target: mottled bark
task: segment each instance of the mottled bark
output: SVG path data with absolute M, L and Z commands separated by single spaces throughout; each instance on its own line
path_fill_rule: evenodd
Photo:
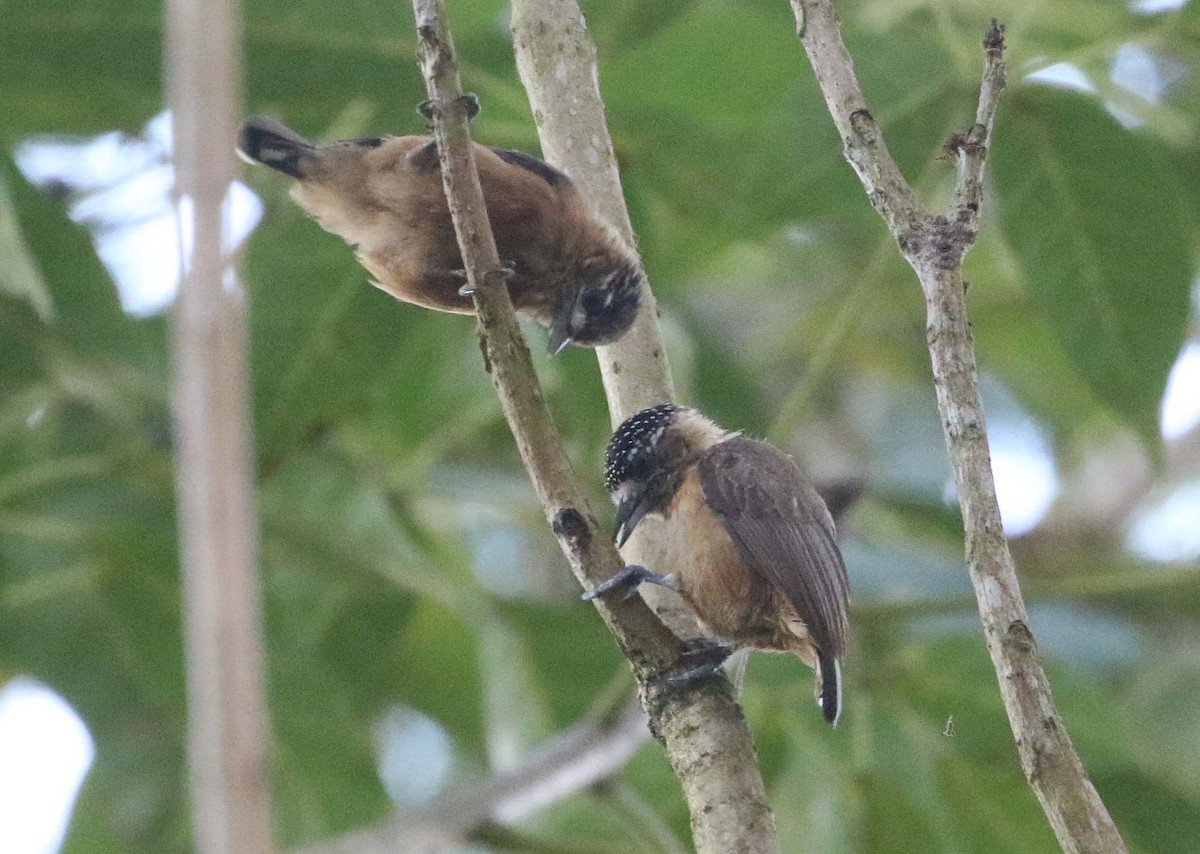
M 997 102 L 1005 85 L 1003 27 L 993 21 L 984 40 L 985 67 L 974 125 L 948 144 L 958 158 L 959 172 L 954 200 L 945 215 L 935 215 L 924 208 L 900 172 L 865 101 L 842 37 L 836 12 L 829 0 L 791 0 L 800 38 L 843 143 L 845 155 L 922 285 L 927 309 L 927 340 L 937 398 L 963 519 L 967 561 L 986 638 L 1026 779 L 1034 790 L 1063 850 L 1070 852 L 1124 852 L 1124 843 L 1090 779 L 1052 702 L 1050 688 L 1036 648 L 1001 519 L 994 486 L 985 418 L 978 387 L 976 360 L 966 306 L 962 259 L 975 239 L 983 192 L 983 174 Z
M 595 210 L 635 246 L 600 92 L 596 50 L 576 0 L 513 0 L 511 26 L 518 71 L 529 98 L 545 159 L 569 173 Z M 775 849 L 774 827 L 748 731 L 733 703 L 710 708 L 694 703 L 678 707 L 672 714 L 670 726 L 662 728 L 670 760 L 684 785 L 691 813 L 694 842 L 699 851 L 766 851 Z M 658 307 L 648 282 L 644 289 L 642 310 L 632 330 L 616 343 L 597 352 L 613 426 L 647 406 L 674 399 L 675 393 L 658 323 Z M 662 620 L 682 637 L 702 634 L 690 609 L 671 591 L 643 586 L 642 595 Z M 642 561 L 641 538 L 637 533 L 622 551 L 630 562 Z M 706 728 L 717 733 L 713 743 L 704 747 L 681 736 L 691 732 L 702 733 Z M 658 566 L 659 571 L 670 572 L 673 568 Z M 715 712 L 719 719 L 706 719 Z
M 601 532 L 572 471 L 512 311 L 470 149 L 468 121 L 443 3 L 438 0 L 414 0 L 421 60 L 447 196 L 476 307 L 485 361 L 526 467 L 548 518 L 578 579 L 586 589 L 614 574 L 622 563 L 607 534 Z M 680 643 L 638 596 L 625 601 L 596 601 L 598 610 L 632 665 L 652 730 L 663 743 L 688 800 L 696 848 L 702 852 L 770 852 L 776 850 L 774 828 L 752 742 L 728 681 L 721 677 L 705 679 L 692 686 L 672 687 L 656 677 L 673 664 L 682 650 Z M 642 384 L 624 406 L 639 407 L 671 395 L 660 343 L 646 358 L 662 372 L 654 389 Z M 635 363 L 616 360 L 615 374 L 633 373 Z M 644 336 L 654 314 L 647 308 L 638 322 Z M 623 228 L 630 237 L 627 217 Z

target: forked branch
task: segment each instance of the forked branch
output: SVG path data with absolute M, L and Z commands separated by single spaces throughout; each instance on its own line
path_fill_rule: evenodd
M 996 107 L 1005 84 L 1003 27 L 994 20 L 984 40 L 985 67 L 974 125 L 950 142 L 960 165 L 954 200 L 945 215 L 934 215 L 921 205 L 890 155 L 881 130 L 868 109 L 841 35 L 839 21 L 830 0 L 790 0 L 801 40 L 844 146 L 846 157 L 859 176 L 870 199 L 920 280 L 927 305 L 927 340 L 947 448 L 954 469 L 965 534 L 966 556 L 986 639 L 1024 771 L 1063 849 L 1069 852 L 1124 852 L 1122 839 L 1089 777 L 1053 704 L 1050 689 L 1032 634 L 996 499 L 984 413 L 978 387 L 976 361 L 966 309 L 962 259 L 976 237 L 987 151 Z
M 613 575 L 623 564 L 608 537 L 601 533 L 569 464 L 513 313 L 472 156 L 467 113 L 443 3 L 439 0 L 413 0 L 421 61 L 447 198 L 475 305 L 485 360 L 522 458 L 546 514 L 581 585 L 588 589 Z M 631 663 L 652 728 L 665 745 L 688 802 L 698 852 L 774 852 L 774 828 L 752 742 L 727 679 L 709 678 L 689 687 L 673 687 L 655 676 L 669 669 L 682 651 L 681 644 L 639 597 L 620 602 L 595 602 L 598 610 Z

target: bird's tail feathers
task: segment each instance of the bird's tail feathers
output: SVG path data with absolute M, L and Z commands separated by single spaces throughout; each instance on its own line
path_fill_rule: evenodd
M 264 165 L 298 179 L 304 178 L 306 166 L 312 163 L 317 149 L 300 135 L 277 120 L 266 117 L 256 116 L 245 120 L 238 132 L 237 153 L 247 162 Z
M 820 686 L 818 696 L 818 705 L 821 707 L 824 719 L 833 726 L 837 725 L 842 709 L 842 683 L 840 661 L 824 652 L 818 652 Z

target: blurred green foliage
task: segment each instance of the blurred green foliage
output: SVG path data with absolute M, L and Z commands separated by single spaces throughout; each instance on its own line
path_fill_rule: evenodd
M 786 851 L 1054 851 L 1054 841 L 1022 776 L 970 604 L 928 372 L 921 294 L 849 170 L 781 0 L 612 0 L 587 4 L 629 205 L 658 298 L 682 396 L 731 427 L 774 438 L 824 481 L 865 476 L 868 492 L 844 525 L 857 601 L 844 726 L 830 732 L 813 709 L 809 675 L 792 659 L 755 658 L 744 695 Z M 1200 200 L 1200 17 L 1195 0 L 1178 11 L 1142 15 L 1100 0 L 1047 3 L 876 0 L 838 4 L 858 70 L 899 162 L 927 200 L 947 200 L 954 174 L 941 145 L 973 117 L 983 29 L 993 15 L 1008 23 L 1010 87 L 999 114 L 982 236 L 968 260 L 974 328 L 996 420 L 1033 417 L 1048 433 L 1063 492 L 1048 521 L 1015 544 L 1027 589 L 1059 603 L 1034 613 L 1060 708 L 1100 791 L 1135 851 L 1192 851 L 1200 835 L 1199 586 L 1128 553 L 1121 534 L 1142 501 L 1200 473 L 1198 458 L 1160 448 L 1157 411 L 1169 369 L 1187 335 Z M 598 619 L 582 603 L 530 493 L 483 371 L 469 321 L 400 305 L 369 286 L 346 246 L 305 219 L 271 175 L 246 175 L 267 206 L 244 259 L 253 337 L 253 391 L 279 838 L 290 846 L 380 819 L 390 807 L 378 769 L 379 721 L 395 705 L 417 710 L 447 733 L 453 759 L 449 782 L 419 764 L 401 771 L 435 790 L 507 765 L 599 703 L 623 665 Z M 163 107 L 160 8 L 150 0 L 15 0 L 0 31 L 0 218 L 0 511 L 0 679 L 28 672 L 57 690 L 82 714 L 98 746 L 65 849 L 70 853 L 188 851 L 182 660 L 168 397 L 167 318 L 127 316 L 84 228 L 68 219 L 63 194 L 35 192 L 11 164 L 14 146 L 40 135 L 136 134 Z M 245 0 L 247 111 L 276 114 L 312 136 L 415 131 L 422 92 L 406 3 Z M 573 797 L 521 826 L 521 833 L 566 851 L 678 850 L 663 835 L 687 840 L 687 814 L 661 750 L 647 745 L 611 785 Z M 513 65 L 502 2 L 458 0 L 449 4 L 466 84 L 485 104 L 474 131 L 491 144 L 538 150 L 533 125 Z M 579 350 L 539 366 L 574 460 L 602 503 L 597 467 L 609 426 L 592 356 Z M 1112 67 L 1132 45 L 1155 67 L 1162 90 L 1141 97 Z M 1025 78 L 1060 61 L 1087 74 L 1092 90 L 1067 92 Z

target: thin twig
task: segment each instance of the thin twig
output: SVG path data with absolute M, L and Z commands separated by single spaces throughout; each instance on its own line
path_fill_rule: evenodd
M 958 157 L 958 172 L 951 219 L 961 224 L 972 232 L 976 231 L 983 195 L 983 184 L 988 142 L 991 138 L 995 116 L 1001 95 L 1006 86 L 1005 66 L 1003 56 L 1005 47 L 1003 26 L 994 19 L 984 39 L 985 67 L 980 89 L 975 123 L 961 138 L 951 141 Z
M 377 852 L 457 850 L 472 841 L 482 830 L 497 823 L 513 823 L 615 774 L 648 739 L 644 713 L 637 702 L 624 698 L 607 710 L 568 729 L 534 751 L 516 767 L 492 778 L 464 784 L 439 797 L 433 805 L 416 812 L 399 814 L 374 827 L 359 830 L 333 840 L 303 849 L 294 854 L 371 854 Z
M 474 298 L 485 360 L 522 458 L 546 514 L 581 584 L 587 589 L 615 573 L 621 566 L 620 556 L 600 530 L 577 483 L 547 407 L 499 270 L 500 264 L 472 156 L 467 114 L 442 0 L 413 0 L 422 71 L 425 78 L 448 202 Z M 698 851 L 775 851 L 773 825 L 753 747 L 740 710 L 725 678 L 711 678 L 686 687 L 672 687 L 656 676 L 668 669 L 683 651 L 680 643 L 639 597 L 620 602 L 596 601 L 596 606 L 633 667 L 644 708 L 649 713 L 652 731 L 663 741 L 689 804 Z
M 443 179 L 477 313 L 485 362 L 534 488 L 579 581 L 586 589 L 616 572 L 622 565 L 618 554 L 601 531 L 575 478 L 561 440 L 548 409 L 525 342 L 514 316 L 472 156 L 465 103 L 441 2 L 414 0 L 422 67 L 433 113 L 433 126 L 442 163 Z M 622 602 L 597 602 L 597 607 L 642 679 L 672 663 L 678 642 L 637 598 Z
M 183 575 L 188 704 L 188 743 L 196 850 L 202 854 L 267 854 L 273 850 L 270 790 L 268 783 L 269 728 L 264 690 L 260 595 L 257 574 L 257 534 L 251 454 L 247 334 L 244 297 L 238 286 L 222 213 L 235 173 L 233 147 L 240 77 L 236 0 L 170 0 L 167 5 L 167 83 L 174 120 L 175 194 L 182 226 L 193 233 L 191 253 L 184 257 L 174 328 L 177 489 Z
M 1024 771 L 1063 849 L 1069 852 L 1122 852 L 1126 847 L 1088 776 L 1053 703 L 1028 620 L 996 500 L 984 414 L 978 388 L 975 354 L 967 316 L 961 261 L 975 238 L 990 127 L 1004 83 L 1002 26 L 993 21 L 984 42 L 986 61 L 975 125 L 955 145 L 961 161 L 958 192 L 947 216 L 935 216 L 922 208 L 897 170 L 879 128 L 871 121 L 830 0 L 790 0 L 797 22 L 797 31 L 846 147 L 846 156 L 922 284 L 927 306 L 927 338 L 939 408 L 956 481 L 965 534 L 967 561 L 989 649 Z

